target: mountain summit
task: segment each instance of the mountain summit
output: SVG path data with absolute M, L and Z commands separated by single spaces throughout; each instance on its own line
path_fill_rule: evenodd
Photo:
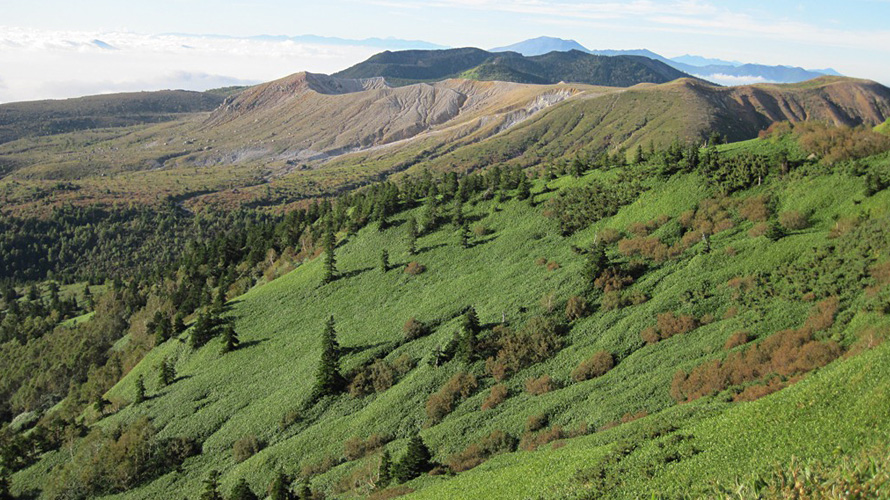
M 516 52 L 525 56 L 533 56 L 546 54 L 553 51 L 566 52 L 573 50 L 590 53 L 590 51 L 575 40 L 570 40 L 553 37 L 543 36 L 531 39 L 505 46 L 490 49 L 490 52 Z

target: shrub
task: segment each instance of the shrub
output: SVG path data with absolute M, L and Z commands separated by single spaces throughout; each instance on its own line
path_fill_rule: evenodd
M 508 398 L 508 390 L 506 386 L 502 384 L 499 384 L 492 386 L 489 396 L 486 398 L 481 406 L 481 410 L 488 410 L 496 408 Z
M 666 339 L 678 334 L 686 333 L 695 329 L 698 327 L 698 322 L 693 316 L 687 315 L 679 315 L 669 311 L 658 315 L 657 320 L 656 327 L 662 340 Z
M 509 434 L 499 430 L 495 430 L 489 435 L 483 438 L 478 442 L 470 444 L 467 448 L 460 452 L 450 456 L 447 462 L 449 467 L 452 472 L 456 473 L 468 470 L 482 463 L 489 458 L 500 453 L 508 453 L 516 450 L 517 443 L 517 439 Z
M 764 340 L 743 350 L 730 353 L 724 361 L 715 360 L 704 363 L 695 368 L 688 374 L 681 370 L 676 373 L 671 384 L 671 395 L 678 401 L 689 401 L 725 390 L 730 387 L 768 379 L 775 376 L 782 377 L 765 388 L 755 388 L 745 392 L 744 399 L 748 400 L 754 396 L 768 393 L 767 389 L 781 388 L 795 380 L 797 376 L 823 366 L 840 356 L 842 348 L 833 341 L 819 341 L 814 338 L 814 334 L 831 326 L 838 306 L 837 299 L 825 299 L 815 307 L 801 328 L 777 332 Z
M 417 275 L 422 273 L 426 270 L 425 266 L 424 266 L 416 261 L 412 261 L 408 263 L 405 269 L 405 273 L 412 275 Z
M 659 335 L 655 327 L 648 327 L 643 329 L 640 334 L 643 341 L 649 345 L 657 343 L 660 339 Z
M 572 379 L 579 382 L 598 377 L 603 375 L 613 368 L 614 364 L 614 360 L 612 354 L 605 351 L 599 351 L 589 358 L 581 362 L 571 373 Z
M 344 458 L 348 461 L 356 460 L 372 454 L 384 446 L 384 445 L 392 439 L 376 433 L 371 435 L 365 440 L 355 436 L 348 438 L 344 443 Z
M 236 462 L 243 462 L 260 451 L 264 445 L 255 434 L 249 434 L 234 442 L 232 450 L 233 456 Z
M 745 331 L 737 331 L 729 336 L 723 347 L 724 350 L 729 350 L 747 343 L 751 340 L 749 332 Z
M 555 383 L 549 375 L 545 374 L 537 378 L 530 378 L 525 381 L 525 390 L 532 395 L 543 395 L 557 388 Z
M 530 415 L 527 419 L 525 427 L 526 432 L 535 432 L 546 427 L 549 422 L 548 414 L 536 414 L 534 415 Z
M 548 263 L 546 267 L 548 271 L 554 271 L 560 269 L 560 263 L 553 261 L 548 262 Z
M 766 235 L 770 228 L 769 224 L 765 222 L 761 222 L 754 225 L 748 232 L 749 237 L 753 238 L 757 238 L 757 237 Z
M 475 377 L 471 374 L 465 372 L 461 372 L 456 374 L 446 382 L 440 390 L 430 396 L 426 405 L 426 412 L 429 419 L 432 423 L 437 423 L 453 410 L 455 405 L 463 399 L 467 398 L 477 388 L 478 383 Z
M 609 267 L 602 272 L 594 281 L 594 286 L 606 293 L 616 291 L 620 291 L 634 283 L 634 278 L 618 268 L 614 267 Z
M 597 233 L 598 242 L 607 245 L 612 244 L 618 242 L 622 238 L 621 234 L 618 230 L 611 228 L 605 228 Z
M 770 214 L 769 204 L 771 200 L 766 196 L 756 196 L 745 199 L 742 203 L 738 213 L 751 222 L 764 222 L 769 218 Z
M 539 258 L 535 259 L 535 264 L 539 266 L 543 266 L 547 264 L 548 260 L 544 257 L 537 257 Z
M 482 237 L 492 233 L 490 229 L 484 225 L 478 224 L 473 227 L 473 234 L 477 237 Z
M 298 410 L 293 409 L 289 410 L 284 414 L 279 422 L 279 427 L 280 431 L 284 431 L 293 425 L 299 422 L 303 419 L 302 413 Z
M 496 336 L 491 343 L 498 349 L 495 356 L 486 361 L 486 369 L 499 380 L 503 380 L 508 374 L 516 372 L 532 364 L 546 360 L 553 355 L 562 347 L 563 343 L 561 336 L 561 325 L 552 319 L 538 316 L 529 320 L 518 333 L 504 327 L 494 329 Z
M 807 216 L 797 211 L 787 211 L 779 214 L 779 222 L 781 226 L 788 230 L 802 230 L 809 226 L 809 220 Z
M 403 325 L 403 332 L 405 340 L 410 341 L 425 336 L 428 332 L 428 327 L 423 323 L 417 320 L 413 316 Z
M 565 438 L 566 436 L 561 426 L 555 426 L 550 429 L 542 431 L 536 434 L 528 433 L 524 434 L 521 439 L 519 444 L 519 448 L 525 451 L 533 451 L 546 444 Z
M 573 321 L 581 318 L 589 314 L 589 308 L 587 302 L 583 297 L 577 296 L 573 296 L 568 300 L 565 313 L 568 321 Z

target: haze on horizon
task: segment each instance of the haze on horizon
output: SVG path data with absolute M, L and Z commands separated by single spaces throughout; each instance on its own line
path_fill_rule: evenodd
M 180 88 L 194 90 L 267 81 L 301 71 L 332 73 L 385 49 L 363 43 L 342 44 L 247 38 L 256 35 L 317 35 L 357 40 L 373 37 L 418 40 L 451 47 L 474 46 L 486 49 L 544 35 L 574 40 L 591 49 L 649 49 L 668 58 L 686 54 L 764 64 L 800 66 L 809 69 L 833 68 L 844 74 L 890 84 L 890 31 L 884 22 L 890 15 L 890 0 L 788 2 L 685 0 L 586 1 L 494 0 L 407 0 L 333 1 L 322 4 L 276 0 L 244 0 L 220 2 L 205 0 L 166 0 L 126 6 L 107 0 L 91 0 L 77 3 L 49 0 L 42 2 L 9 2 L 0 6 L 0 102 L 69 97 L 112 92 Z

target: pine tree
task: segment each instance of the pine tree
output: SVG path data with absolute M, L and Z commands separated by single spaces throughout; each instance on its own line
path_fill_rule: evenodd
M 231 324 L 227 324 L 222 327 L 223 345 L 221 349 L 221 354 L 225 354 L 237 349 L 240 343 L 237 333 Z
M 462 332 L 457 349 L 457 354 L 459 359 L 466 363 L 471 362 L 474 358 L 477 345 L 477 336 L 480 330 L 479 321 L 475 309 L 471 307 L 464 316 L 462 323 Z
M 333 229 L 331 225 L 329 225 L 325 235 L 324 243 L 325 253 L 324 269 L 323 284 L 331 283 L 336 277 L 337 270 L 336 269 L 335 246 L 335 241 Z
M 378 470 L 378 478 L 375 486 L 379 489 L 385 488 L 392 480 L 392 468 L 393 466 L 390 453 L 388 450 L 384 450 L 383 452 Z
M 93 310 L 95 306 L 95 300 L 90 290 L 89 285 L 85 285 L 83 294 L 83 298 L 85 303 L 85 310 Z
M 172 326 L 172 335 L 178 335 L 186 330 L 186 326 L 184 322 L 184 314 L 178 311 L 175 315 Z
M 217 326 L 219 319 L 210 314 L 202 311 L 198 315 L 192 328 L 190 339 L 190 345 L 194 348 L 199 348 L 205 344 L 216 335 Z
M 452 217 L 452 223 L 455 228 L 459 228 L 463 226 L 464 222 L 463 205 L 462 201 L 459 198 L 455 200 Z
M 175 381 L 176 375 L 174 362 L 169 358 L 165 358 L 159 367 L 159 386 L 163 387 L 167 386 L 171 384 Z
M 270 496 L 271 500 L 292 500 L 293 497 L 290 491 L 291 479 L 285 474 L 279 471 L 270 488 Z
M 383 249 L 381 253 L 380 262 L 380 271 L 386 273 L 389 269 L 390 264 L 389 261 L 389 255 L 387 250 Z
M 232 490 L 228 500 L 258 500 L 257 496 L 252 490 L 244 477 L 243 479 L 242 477 Z
M 136 381 L 135 396 L 134 402 L 137 404 L 142 403 L 146 398 L 146 389 L 144 383 L 143 375 L 139 375 Z
M 587 256 L 587 261 L 584 270 L 585 279 L 586 279 L 589 285 L 592 285 L 593 281 L 598 278 L 608 265 L 608 258 L 605 253 L 604 245 L 599 244 L 595 244 Z
M 430 451 L 420 436 L 416 434 L 410 438 L 405 454 L 396 466 L 395 475 L 400 482 L 404 482 L 415 478 L 428 471 L 432 468 L 431 455 Z
M 634 156 L 632 160 L 632 163 L 636 165 L 640 164 L 644 162 L 645 158 L 643 151 L 642 145 L 638 145 L 636 150 L 635 151 Z
M 219 483 L 220 473 L 213 469 L 209 474 L 208 478 L 204 480 L 204 490 L 201 495 L 200 500 L 224 500 L 219 491 Z
M 531 183 L 526 175 L 523 172 L 520 176 L 520 180 L 519 184 L 517 188 L 517 200 L 523 200 L 530 199 L 531 195 Z
M 162 315 L 156 324 L 154 331 L 155 335 L 155 345 L 159 345 L 169 339 L 173 333 L 173 326 L 168 316 L 166 315 Z
M 470 232 L 468 227 L 465 221 L 461 226 L 459 231 L 460 235 L 460 243 L 461 247 L 465 249 L 469 248 L 469 242 Z
M 343 380 L 339 370 L 340 347 L 336 339 L 335 322 L 332 315 L 327 322 L 322 337 L 322 353 L 320 362 L 316 377 L 314 392 L 316 398 L 337 393 L 342 388 Z

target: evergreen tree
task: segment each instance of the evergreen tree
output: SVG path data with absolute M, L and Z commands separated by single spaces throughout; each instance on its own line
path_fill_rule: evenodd
M 459 228 L 464 224 L 463 203 L 459 198 L 455 200 L 452 217 L 452 223 L 455 228 Z
M 519 184 L 517 188 L 517 199 L 522 200 L 530 199 L 531 195 L 531 183 L 526 175 L 523 172 L 520 176 L 520 180 Z
M 642 145 L 638 145 L 633 156 L 632 161 L 633 164 L 638 165 L 644 162 L 645 158 L 643 151 Z
M 207 479 L 204 480 L 204 490 L 201 495 L 200 500 L 224 500 L 219 491 L 219 483 L 220 473 L 216 470 L 211 470 Z
M 464 362 L 471 362 L 474 358 L 477 345 L 477 338 L 480 328 L 478 317 L 474 308 L 471 307 L 464 316 L 462 323 L 462 332 L 457 349 L 457 354 L 460 360 Z
M 383 249 L 381 253 L 380 262 L 380 271 L 386 273 L 389 269 L 390 264 L 389 261 L 389 255 L 387 250 Z
M 186 330 L 186 326 L 184 322 L 184 315 L 180 310 L 175 314 L 172 326 L 172 335 L 178 335 Z
M 83 298 L 85 303 L 84 310 L 90 311 L 94 309 L 95 305 L 95 300 L 91 292 L 88 284 L 84 286 Z
M 155 337 L 155 345 L 159 345 L 172 337 L 173 331 L 173 326 L 168 316 L 166 315 L 162 315 L 156 324 L 154 331 Z
M 270 496 L 271 500 L 292 500 L 293 497 L 290 491 L 291 480 L 287 475 L 280 471 L 279 471 L 270 488 Z
M 395 476 L 401 483 L 415 478 L 428 471 L 432 468 L 431 455 L 430 451 L 420 436 L 416 434 L 410 438 L 405 454 L 395 468 Z
M 461 247 L 465 249 L 469 248 L 469 242 L 470 232 L 468 227 L 466 223 L 463 223 L 460 228 L 459 232 L 460 238 L 460 243 Z
M 393 466 L 390 453 L 388 450 L 384 450 L 381 459 L 378 471 L 378 478 L 376 484 L 376 488 L 381 489 L 386 487 L 392 481 L 392 468 Z
M 252 490 L 244 477 L 243 479 L 242 477 L 232 490 L 228 500 L 258 500 L 257 496 Z
M 585 265 L 584 272 L 585 278 L 589 285 L 592 285 L 593 281 L 605 270 L 609 263 L 605 251 L 604 245 L 600 244 L 595 244 L 587 256 L 587 261 Z
M 165 358 L 159 367 L 159 386 L 163 387 L 167 386 L 171 384 L 175 381 L 176 375 L 174 362 L 169 358 Z
M 194 348 L 199 348 L 205 344 L 217 334 L 217 325 L 219 320 L 211 314 L 202 311 L 198 315 L 192 328 L 190 339 L 190 345 Z
M 587 167 L 584 162 L 581 158 L 576 156 L 572 162 L 571 167 L 571 172 L 574 177 L 579 177 L 583 176 L 587 169 Z
M 329 224 L 328 228 L 325 234 L 324 243 L 325 253 L 324 270 L 323 283 L 327 284 L 333 281 L 336 277 L 337 270 L 336 269 L 335 246 L 335 239 L 332 225 Z
M 146 398 L 146 389 L 144 383 L 143 375 L 139 375 L 136 380 L 135 397 L 134 402 L 137 404 L 142 403 Z
M 228 323 L 222 327 L 223 345 L 221 349 L 221 354 L 225 354 L 237 349 L 240 343 L 237 333 L 231 324 Z
M 778 222 L 772 219 L 768 224 L 765 236 L 772 241 L 777 241 L 782 238 L 786 235 L 784 230 Z
M 408 251 L 409 255 L 415 255 L 417 252 L 416 244 L 417 246 L 418 229 L 416 220 L 412 217 L 409 217 L 406 224 L 407 225 Z
M 343 380 L 339 370 L 340 347 L 336 339 L 335 322 L 332 315 L 327 322 L 322 337 L 322 353 L 320 362 L 316 377 L 314 392 L 316 398 L 337 393 L 342 388 Z
M 104 413 L 106 408 L 110 403 L 109 401 L 105 399 L 103 395 L 99 395 L 93 404 L 93 407 L 96 413 L 101 417 Z

